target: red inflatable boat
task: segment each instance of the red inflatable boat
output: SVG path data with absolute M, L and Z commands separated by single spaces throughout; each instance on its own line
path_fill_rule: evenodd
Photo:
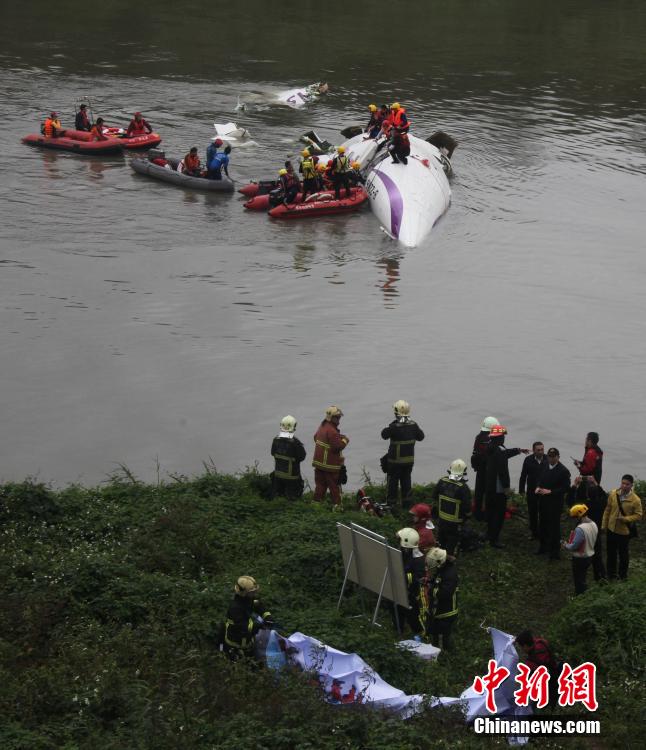
M 255 211 L 268 211 L 271 207 L 271 197 L 269 193 L 254 196 L 248 201 L 243 204 L 245 209 Z M 302 193 L 299 192 L 296 197 L 296 202 L 300 202 L 302 199 Z
M 368 200 L 368 196 L 363 187 L 351 188 L 351 196 L 336 200 L 333 191 L 321 192 L 307 198 L 305 203 L 295 203 L 287 205 L 281 204 L 270 210 L 268 215 L 274 218 L 288 219 L 297 218 L 302 218 L 345 213 L 356 210 Z
M 122 152 L 122 140 L 110 139 L 103 141 L 93 141 L 89 133 L 84 131 L 68 130 L 61 130 L 59 137 L 47 138 L 39 134 L 31 134 L 24 137 L 21 141 L 28 145 L 44 148 L 55 149 L 84 154 L 113 154 Z
M 124 129 L 116 127 L 105 127 L 103 133 L 109 138 L 118 139 L 120 144 L 124 149 L 133 150 L 154 148 L 160 144 L 162 140 L 158 133 L 151 133 L 126 137 Z
M 247 197 L 252 198 L 258 195 L 263 195 L 267 194 L 273 190 L 278 188 L 280 184 L 279 180 L 275 180 L 267 180 L 253 181 L 238 189 L 238 192 Z

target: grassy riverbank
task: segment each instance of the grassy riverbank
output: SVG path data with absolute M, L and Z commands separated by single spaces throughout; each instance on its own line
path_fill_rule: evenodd
M 131 477 L 117 478 L 99 488 L 71 487 L 59 492 L 29 482 L 0 486 L 0 746 L 5 750 L 129 750 L 252 749 L 291 750 L 351 748 L 470 748 L 506 746 L 505 740 L 476 738 L 455 715 L 431 711 L 405 722 L 363 709 L 340 709 L 322 702 L 315 689 L 296 675 L 277 680 L 272 674 L 229 663 L 213 650 L 211 639 L 231 597 L 232 582 L 242 573 L 257 577 L 284 633 L 300 630 L 342 650 L 356 651 L 388 681 L 405 691 L 457 696 L 485 667 L 492 650 L 482 622 L 513 633 L 526 626 L 553 639 L 562 657 L 577 663 L 588 658 L 598 664 L 602 736 L 593 740 L 535 740 L 539 747 L 641 748 L 636 722 L 642 721 L 646 622 L 646 566 L 643 561 L 644 535 L 632 544 L 631 581 L 592 590 L 573 602 L 569 562 L 551 563 L 534 556 L 522 518 L 506 523 L 504 551 L 483 550 L 464 555 L 460 563 L 460 611 L 454 654 L 431 665 L 393 648 L 394 634 L 384 613 L 380 629 L 350 615 L 360 612 L 358 597 L 349 595 L 340 614 L 335 609 L 343 575 L 335 525 L 343 517 L 391 535 L 402 523 L 395 518 L 375 519 L 351 511 L 338 517 L 312 504 L 265 500 L 268 478 L 251 471 L 237 478 L 210 472 L 200 477 L 144 486 Z M 426 496 L 424 488 L 415 488 L 420 499 Z

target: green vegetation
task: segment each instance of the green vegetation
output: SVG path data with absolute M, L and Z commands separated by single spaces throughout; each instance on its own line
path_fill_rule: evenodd
M 466 553 L 460 563 L 461 590 L 456 652 L 432 665 L 393 648 L 395 637 L 385 611 L 381 628 L 371 628 L 364 619 L 349 617 L 360 612 L 359 598 L 352 592 L 338 614 L 335 607 L 343 576 L 335 523 L 340 518 L 315 505 L 267 500 L 268 478 L 250 470 L 239 478 L 209 472 L 200 478 L 146 486 L 126 476 L 94 490 L 73 486 L 59 492 L 32 482 L 0 487 L 0 746 L 5 750 L 126 750 L 253 749 L 290 750 L 353 748 L 385 749 L 506 747 L 504 739 L 476 737 L 453 712 L 430 710 L 407 722 L 362 708 L 342 708 L 326 705 L 306 675 L 277 675 L 242 664 L 231 664 L 213 649 L 213 637 L 232 594 L 232 584 L 240 573 L 257 577 L 284 633 L 300 630 L 342 650 L 357 651 L 387 681 L 407 692 L 457 696 L 484 669 L 492 650 L 482 622 L 513 633 L 526 626 L 553 639 L 561 656 L 577 663 L 588 658 L 598 664 L 602 738 L 534 741 L 537 747 L 642 747 L 637 725 L 643 711 L 646 576 L 643 536 L 632 544 L 631 582 L 592 589 L 574 602 L 569 562 L 551 563 L 534 556 L 522 518 L 506 523 L 507 550 Z M 350 511 L 340 516 L 391 535 L 402 523 L 395 518 L 379 519 Z M 417 488 L 418 499 L 425 498 L 428 488 Z

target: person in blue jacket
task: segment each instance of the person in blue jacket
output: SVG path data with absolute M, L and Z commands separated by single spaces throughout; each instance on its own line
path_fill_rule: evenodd
M 229 160 L 229 155 L 231 151 L 231 146 L 227 145 L 222 153 L 216 153 L 213 157 L 207 164 L 207 176 L 209 179 L 220 180 L 222 179 L 222 170 L 224 170 L 225 175 L 229 178 L 228 168 Z
M 212 141 L 209 145 L 206 150 L 206 160 L 205 162 L 208 169 L 208 166 L 218 152 L 218 148 L 223 145 L 223 141 L 218 137 L 212 139 Z

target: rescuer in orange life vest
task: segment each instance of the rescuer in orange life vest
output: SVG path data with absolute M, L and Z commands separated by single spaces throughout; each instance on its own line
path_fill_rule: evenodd
M 90 134 L 92 137 L 91 141 L 103 141 L 108 140 L 107 136 L 103 132 L 104 120 L 100 116 L 90 130 Z
M 312 465 L 315 471 L 315 490 L 313 499 L 318 502 L 324 498 L 328 489 L 333 503 L 332 510 L 342 510 L 340 484 L 344 483 L 347 476 L 344 463 L 343 450 L 349 442 L 349 438 L 341 434 L 338 426 L 343 413 L 339 407 L 334 405 L 326 408 L 325 417 L 314 436 L 315 448 Z
M 62 129 L 60 121 L 56 112 L 52 111 L 49 117 L 45 119 L 42 130 L 43 135 L 47 138 L 52 138 L 57 137 Z
M 126 133 L 126 137 L 137 136 L 152 133 L 152 128 L 148 122 L 143 117 L 141 112 L 135 112 L 133 118 L 129 124 Z

